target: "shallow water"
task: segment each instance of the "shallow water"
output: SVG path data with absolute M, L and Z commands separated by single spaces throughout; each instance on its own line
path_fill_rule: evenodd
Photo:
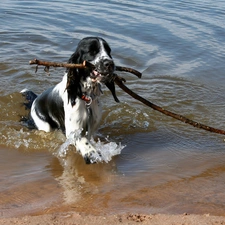
M 225 69 L 224 58 L 225 31 L 224 18 L 225 4 L 221 1 L 207 1 L 198 0 L 194 2 L 182 1 L 115 1 L 84 1 L 80 2 L 56 1 L 15 1 L 9 0 L 0 2 L 0 75 L 1 79 L 0 88 L 0 150 L 1 154 L 0 163 L 0 217 L 49 212 L 56 210 L 69 209 L 96 214 L 133 211 L 156 213 L 207 213 L 224 216 L 225 208 L 224 180 L 225 176 L 224 137 L 195 128 L 170 118 L 148 108 L 130 97 L 117 87 L 117 94 L 121 103 L 115 103 L 108 90 L 104 89 L 102 100 L 104 107 L 102 122 L 97 135 L 103 139 L 108 136 L 110 141 L 126 145 L 121 154 L 115 157 L 108 163 L 102 163 L 95 165 L 86 165 L 78 153 L 71 151 L 64 168 L 54 154 L 65 141 L 65 137 L 60 132 L 46 133 L 39 131 L 30 131 L 20 125 L 19 117 L 27 113 L 21 104 L 23 100 L 19 93 L 22 89 L 27 88 L 39 93 L 60 81 L 65 69 L 50 69 L 51 77 L 47 76 L 41 67 L 35 75 L 35 66 L 28 65 L 29 60 L 36 58 L 45 60 L 66 62 L 75 49 L 79 39 L 88 36 L 102 36 L 112 47 L 112 54 L 117 65 L 131 67 L 144 73 L 141 80 L 129 74 L 120 73 L 127 81 L 127 86 L 137 93 L 156 104 L 194 120 L 224 130 L 225 92 L 224 73 Z

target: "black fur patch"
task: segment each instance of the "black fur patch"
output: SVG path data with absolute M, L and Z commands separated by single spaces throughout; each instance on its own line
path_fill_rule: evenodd
M 25 102 L 23 104 L 27 110 L 30 110 L 32 105 L 34 101 L 37 97 L 37 95 L 33 92 L 28 90 L 23 92 L 22 93 L 22 94 L 25 98 Z M 30 114 L 27 116 L 21 116 L 20 121 L 25 126 L 30 129 L 36 129 L 36 126 L 33 120 L 30 115 Z

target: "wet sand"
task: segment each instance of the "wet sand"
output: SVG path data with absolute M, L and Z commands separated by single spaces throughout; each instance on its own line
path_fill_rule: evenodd
M 0 219 L 0 224 L 8 225 L 15 224 L 29 224 L 33 225 L 38 224 L 56 224 L 54 225 L 61 224 L 67 225 L 78 224 L 83 225 L 87 224 L 92 225 L 115 224 L 136 224 L 167 225 L 220 225 L 225 225 L 225 217 L 213 216 L 208 215 L 210 214 L 200 215 L 189 215 L 185 214 L 181 215 L 174 215 L 158 214 L 152 215 L 133 213 L 110 215 L 97 216 L 79 213 L 73 212 L 60 212 L 58 213 L 47 214 L 36 216 L 27 216 L 19 218 L 8 218 Z

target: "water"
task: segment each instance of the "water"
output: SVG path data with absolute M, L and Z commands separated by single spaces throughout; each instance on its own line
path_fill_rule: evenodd
M 126 146 L 122 146 L 121 143 L 118 144 L 114 142 L 111 142 L 106 138 L 103 143 L 99 138 L 97 141 L 92 137 L 91 136 L 90 142 L 91 144 L 97 151 L 96 153 L 93 153 L 94 158 L 96 158 L 95 164 L 96 163 L 106 162 L 107 163 L 112 160 L 113 156 L 121 154 L 122 149 Z M 68 161 L 71 156 L 70 151 L 74 152 L 75 151 L 77 150 L 73 148 L 76 146 L 76 141 L 74 141 L 79 139 L 77 138 L 82 138 L 82 129 L 72 132 L 66 140 L 59 148 L 57 152 L 55 154 L 56 157 L 58 157 L 64 167 L 67 167 Z M 99 157 L 98 151 L 101 154 L 101 157 Z
M 0 2 L 0 74 L 1 78 L 0 87 L 0 150 L 1 154 L 0 163 L 0 215 L 5 217 L 27 214 L 36 214 L 66 209 L 98 214 L 124 212 L 177 213 L 208 213 L 216 215 L 224 215 L 225 207 L 224 180 L 225 176 L 224 137 L 195 128 L 170 118 L 150 109 L 133 99 L 117 87 L 117 95 L 122 103 L 115 103 L 109 91 L 105 89 L 102 100 L 104 107 L 102 122 L 97 135 L 102 140 L 109 136 L 109 142 L 120 143 L 126 146 L 119 155 L 115 156 L 107 163 L 103 162 L 95 165 L 86 165 L 80 155 L 74 151 L 68 151 L 66 167 L 55 155 L 66 139 L 59 131 L 48 133 L 28 130 L 19 123 L 20 116 L 27 113 L 21 105 L 23 100 L 19 92 L 25 87 L 39 93 L 61 80 L 64 70 L 59 68 L 50 70 L 51 76 L 47 76 L 41 67 L 35 74 L 35 67 L 28 64 L 29 60 L 36 58 L 51 61 L 66 62 L 75 49 L 80 39 L 87 36 L 101 36 L 110 44 L 116 65 L 131 67 L 144 73 L 141 80 L 130 74 L 120 73 L 127 81 L 127 86 L 140 95 L 158 105 L 197 121 L 224 130 L 224 106 L 225 87 L 224 76 L 225 66 L 224 62 L 225 28 L 224 19 L 225 5 L 224 1 L 198 0 L 194 2 L 186 1 L 91 1 L 85 0 L 81 2 L 57 1 L 20 1 L 6 0 Z

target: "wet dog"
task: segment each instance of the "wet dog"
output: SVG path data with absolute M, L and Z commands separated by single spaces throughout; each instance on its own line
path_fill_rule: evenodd
M 48 89 L 38 96 L 31 91 L 27 90 L 23 90 L 22 93 L 25 97 L 27 101 L 25 104 L 27 108 L 30 108 L 30 115 L 26 122 L 30 127 L 49 132 L 55 129 L 59 129 L 63 131 L 67 138 L 76 138 L 74 139 L 76 149 L 80 152 L 87 164 L 101 161 L 101 153 L 96 150 L 90 143 L 90 138 L 96 130 L 101 120 L 101 106 L 99 97 L 102 93 L 101 88 L 101 84 L 105 84 L 109 88 L 113 95 L 114 99 L 118 102 L 118 100 L 115 94 L 115 88 L 113 79 L 114 75 L 115 65 L 111 55 L 111 49 L 104 39 L 96 37 L 87 37 L 80 41 L 75 52 L 71 56 L 68 63 L 83 63 L 84 60 L 89 62 L 94 65 L 94 69 L 67 69 L 62 81 L 55 86 Z M 78 130 L 83 130 L 80 136 L 75 135 Z

